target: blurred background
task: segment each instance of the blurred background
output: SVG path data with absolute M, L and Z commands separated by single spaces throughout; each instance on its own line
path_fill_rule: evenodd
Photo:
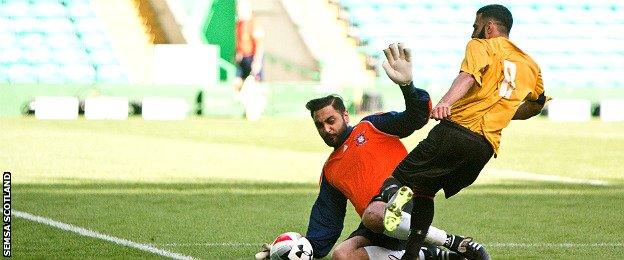
M 129 115 L 142 115 L 147 119 L 181 119 L 190 116 L 242 117 L 253 112 L 253 121 L 262 116 L 301 116 L 307 114 L 303 105 L 309 98 L 328 93 L 338 93 L 348 100 L 350 112 L 362 112 L 402 109 L 402 97 L 380 67 L 385 58 L 381 50 L 392 42 L 403 42 L 413 49 L 415 84 L 431 92 L 435 102 L 449 87 L 459 68 L 466 43 L 469 39 L 476 10 L 487 3 L 481 1 L 339 0 L 208 0 L 0 0 L 0 117 L 34 114 L 39 118 L 75 118 L 84 113 L 88 119 L 125 119 Z M 605 121 L 623 121 L 624 77 L 624 2 L 613 0 L 583 1 L 551 1 L 523 0 L 499 2 L 509 7 L 515 17 L 510 39 L 533 57 L 541 66 L 547 93 L 555 97 L 552 107 L 553 119 L 579 121 L 602 115 Z M 253 81 L 241 77 L 237 70 L 241 56 L 255 54 L 261 70 L 252 71 Z

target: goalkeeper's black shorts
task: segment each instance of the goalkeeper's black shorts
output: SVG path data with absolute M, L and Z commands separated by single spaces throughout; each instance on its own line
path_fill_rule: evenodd
M 401 250 L 405 250 L 407 240 L 401 240 L 382 234 L 373 232 L 373 231 L 367 228 L 361 223 L 358 227 L 349 237 L 350 238 L 357 236 L 362 236 L 366 238 L 372 242 L 372 245 L 381 247 L 395 251 Z

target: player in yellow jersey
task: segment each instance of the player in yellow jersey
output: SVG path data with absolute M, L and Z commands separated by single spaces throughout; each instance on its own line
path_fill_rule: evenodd
M 404 198 L 398 198 L 388 205 L 384 218 L 384 227 L 391 232 L 403 221 L 400 217 L 402 207 L 411 200 L 413 205 L 410 227 L 411 231 L 405 253 L 401 259 L 416 259 L 434 215 L 434 203 L 433 198 L 440 189 L 444 189 L 445 197 L 449 198 L 474 182 L 482 169 L 492 156 L 498 151 L 502 129 L 507 126 L 512 119 L 527 119 L 540 113 L 546 101 L 539 66 L 524 52 L 511 42 L 508 38 L 513 22 L 511 12 L 503 5 L 487 5 L 477 10 L 472 39 L 468 43 L 459 74 L 453 82 L 449 90 L 432 110 L 430 117 L 442 121 L 432 129 L 426 139 L 420 142 L 397 167 L 393 173 L 393 177 L 413 191 L 413 198 L 410 192 L 404 192 Z M 471 252 L 478 253 L 465 256 L 470 259 L 489 259 L 489 255 L 478 244 Z M 470 247 L 475 244 L 468 238 L 463 241 L 458 241 L 463 247 Z

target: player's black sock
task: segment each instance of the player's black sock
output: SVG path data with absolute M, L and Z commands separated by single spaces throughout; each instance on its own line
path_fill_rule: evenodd
M 448 234 L 445 242 L 443 246 L 447 248 L 452 251 L 457 252 L 458 248 L 464 237 L 458 235 Z
M 406 248 L 406 254 L 411 255 L 418 255 L 418 252 L 423 244 L 428 231 L 428 229 L 432 222 L 434 214 L 434 202 L 432 197 L 424 196 L 416 193 L 412 201 L 413 207 L 410 226 L 411 232 L 409 236 Z

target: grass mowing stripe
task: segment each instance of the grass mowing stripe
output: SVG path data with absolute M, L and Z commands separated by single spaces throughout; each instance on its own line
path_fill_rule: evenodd
M 29 213 L 13 210 L 11 214 L 17 217 L 36 222 L 55 227 L 64 230 L 73 232 L 88 237 L 96 238 L 112 242 L 124 246 L 130 247 L 149 252 L 159 255 L 175 259 L 193 259 L 192 257 L 183 255 L 165 250 L 157 248 L 153 246 L 139 243 L 124 239 L 111 236 L 76 226 L 60 222 L 47 218 L 30 214 Z
M 108 195 L 140 195 L 144 194 L 175 195 L 216 195 L 227 194 L 250 195 L 281 195 L 285 194 L 290 195 L 296 194 L 297 195 L 316 195 L 318 192 L 318 188 L 297 188 L 273 189 L 251 188 L 247 189 L 237 188 L 222 188 L 178 189 L 156 188 L 110 188 L 106 189 L 90 188 L 72 188 L 60 189 L 57 187 L 44 187 L 40 188 L 24 188 L 19 191 L 23 193 L 43 194 Z M 538 187 L 517 187 L 513 189 L 509 189 L 509 187 L 494 187 L 490 184 L 476 184 L 470 189 L 466 189 L 463 193 L 470 194 L 490 194 L 494 195 L 511 194 L 520 194 L 527 195 L 531 194 L 538 195 L 581 195 L 594 194 L 599 191 L 602 194 L 619 194 L 623 191 L 619 189 L 602 189 L 598 190 L 590 189 L 579 189 L 575 187 L 551 189 L 545 189 Z M 593 185 L 588 186 L 593 187 Z
M 237 189 L 225 188 L 191 189 L 187 189 L 183 190 L 173 189 L 146 188 L 114 189 L 81 188 L 77 189 L 62 189 L 32 188 L 22 189 L 22 192 L 56 194 L 101 194 L 106 195 L 110 194 L 114 195 L 127 194 L 168 194 L 191 195 L 208 195 L 231 194 L 254 195 L 296 194 L 314 194 L 318 193 L 318 188 L 284 189 Z

